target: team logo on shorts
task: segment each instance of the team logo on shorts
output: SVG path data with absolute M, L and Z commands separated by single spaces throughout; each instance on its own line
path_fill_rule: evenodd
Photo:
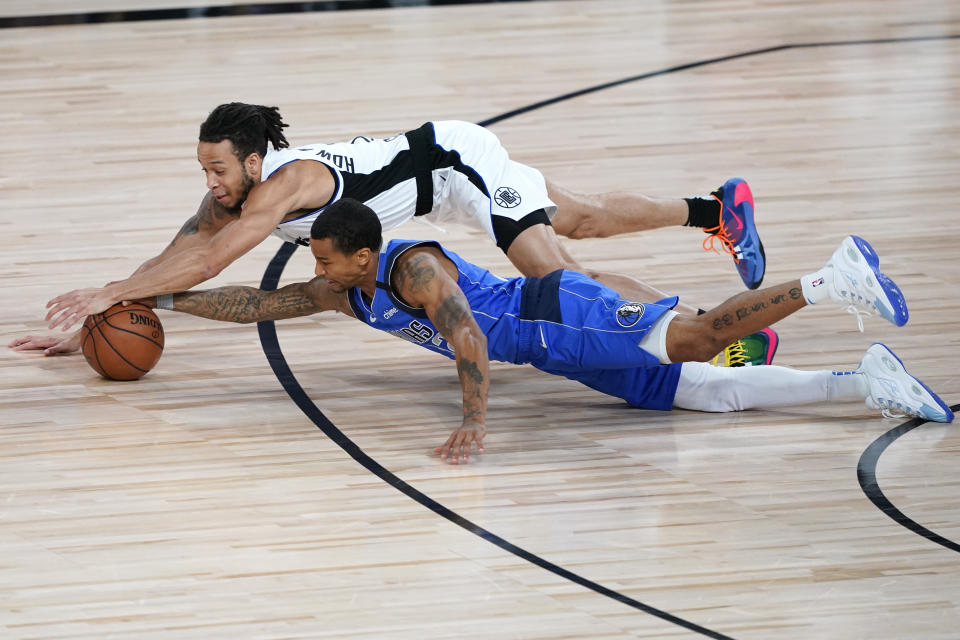
M 512 208 L 518 206 L 521 201 L 521 196 L 517 191 L 509 187 L 500 187 L 495 191 L 494 199 L 497 205 L 503 208 Z
M 630 327 L 635 325 L 642 317 L 644 313 L 644 306 L 642 303 L 628 302 L 623 304 L 616 310 L 617 323 L 624 327 Z

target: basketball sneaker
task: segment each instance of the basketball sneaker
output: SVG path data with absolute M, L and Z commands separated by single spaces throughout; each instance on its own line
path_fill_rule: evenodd
M 722 205 L 718 227 L 703 229 L 709 236 L 703 242 L 703 249 L 731 255 L 741 278 L 747 288 L 754 289 L 759 288 L 765 273 L 765 253 L 754 223 L 754 205 L 752 193 L 746 181 L 740 178 L 731 178 L 711 194 Z M 714 243 L 719 239 L 719 249 Z
M 731 344 L 713 359 L 713 364 L 719 366 L 734 367 L 771 365 L 779 343 L 778 335 L 772 328 L 766 328 L 758 332 L 749 335 Z M 719 364 L 721 354 L 723 358 L 723 365 Z
M 955 415 L 938 396 L 919 380 L 908 373 L 899 358 L 887 347 L 881 343 L 874 343 L 867 351 L 855 373 L 863 374 L 868 382 L 869 395 L 865 402 L 869 408 L 880 409 L 884 417 L 917 417 L 930 421 L 948 423 L 953 421 Z
M 856 314 L 860 332 L 864 331 L 862 317 L 877 313 L 897 326 L 904 326 L 909 318 L 907 306 L 902 293 L 894 281 L 879 270 L 879 258 L 869 243 L 859 237 L 853 235 L 846 237 L 828 262 L 827 267 L 833 267 L 832 286 L 829 291 L 831 298 L 837 302 L 846 303 L 848 312 Z

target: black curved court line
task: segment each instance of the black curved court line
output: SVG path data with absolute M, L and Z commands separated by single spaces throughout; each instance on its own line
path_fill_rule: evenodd
M 900 43 L 922 41 L 960 39 L 960 34 L 947 34 L 949 35 L 838 41 L 830 41 L 779 45 L 692 62 L 604 83 L 538 102 L 512 110 L 478 123 L 482 126 L 489 126 L 506 119 L 561 102 L 599 91 L 642 80 L 732 60 L 793 49 L 874 44 Z
M 280 348 L 274 322 L 258 322 L 258 331 L 264 353 L 279 382 L 294 402 L 313 423 L 356 461 L 387 483 L 444 518 L 507 551 L 561 577 L 651 615 L 711 638 L 734 640 L 729 637 L 650 606 L 582 577 L 529 552 L 471 522 L 408 484 L 383 467 L 361 449 L 331 422 L 316 406 L 303 389 L 290 369 Z M 514 110 L 477 123 L 486 126 L 546 106 L 605 89 L 657 76 L 740 58 L 796 48 L 801 48 L 958 39 L 960 35 L 952 35 L 793 44 L 771 47 L 694 62 L 598 85 Z M 261 282 L 261 289 L 274 290 L 286 264 L 298 245 L 291 243 L 283 243 L 269 264 Z M 897 509 L 887 502 L 892 511 Z
M 900 525 L 917 534 L 956 552 L 960 552 L 960 545 L 930 530 L 908 517 L 889 501 L 883 493 L 878 484 L 876 473 L 877 462 L 882 454 L 894 441 L 928 421 L 916 418 L 886 432 L 870 444 L 860 457 L 857 467 L 858 480 L 865 495 L 885 514 Z M 960 404 L 950 407 L 953 412 L 960 412 Z
M 162 20 L 281 14 L 372 9 L 389 9 L 426 6 L 527 2 L 535 2 L 544 0 L 320 0 L 322 1 L 304 2 L 253 3 L 158 9 L 128 10 L 6 17 L 0 18 L 0 28 L 37 27 Z
M 734 640 L 729 637 L 645 604 L 583 577 L 523 549 L 470 521 L 413 487 L 379 464 L 333 424 L 318 408 L 299 383 L 289 367 L 280 348 L 274 321 L 258 322 L 258 331 L 263 350 L 274 373 L 288 395 L 307 417 L 329 438 L 366 469 L 410 498 L 451 522 L 511 553 L 558 576 L 649 614 L 708 637 L 720 640 Z M 269 290 L 275 289 L 286 263 L 299 245 L 291 243 L 283 243 L 268 266 L 260 285 L 261 289 Z

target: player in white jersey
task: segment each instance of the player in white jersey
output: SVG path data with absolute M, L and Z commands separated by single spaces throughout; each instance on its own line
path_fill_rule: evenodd
M 269 146 L 261 167 L 261 181 L 267 180 L 284 165 L 296 161 L 316 161 L 325 164 L 333 175 L 335 184 L 330 200 L 323 206 L 302 216 L 281 223 L 273 233 L 287 241 L 308 244 L 312 221 L 327 207 L 343 197 L 361 201 L 376 212 L 384 229 L 394 229 L 416 216 L 422 216 L 434 223 L 458 222 L 486 232 L 505 251 L 527 224 L 512 225 L 534 212 L 539 225 L 554 217 L 557 207 L 548 197 L 544 178 L 538 171 L 522 164 L 511 161 L 496 137 L 486 129 L 466 122 L 443 121 L 427 123 L 405 134 L 379 139 L 359 136 L 349 143 L 317 144 L 279 150 Z
M 731 254 L 747 287 L 758 287 L 765 268 L 763 249 L 753 223 L 752 196 L 746 182 L 732 178 L 710 198 L 655 200 L 639 194 L 578 195 L 546 182 L 539 171 L 511 160 L 495 135 L 477 125 L 455 121 L 431 123 L 387 139 L 356 138 L 350 143 L 289 148 L 282 129 L 286 127 L 276 107 L 233 103 L 218 106 L 201 126 L 197 157 L 206 176 L 207 193 L 199 209 L 161 254 L 146 261 L 131 277 L 97 288 L 74 290 L 48 302 L 50 327 L 66 329 L 90 314 L 101 312 L 116 302 L 184 290 L 211 278 L 274 232 L 287 240 L 302 241 L 312 219 L 329 204 L 347 196 L 370 205 L 389 229 L 417 215 L 428 215 L 438 221 L 456 219 L 485 230 L 525 276 L 542 276 L 561 267 L 584 272 L 635 301 L 653 301 L 666 296 L 658 290 L 630 277 L 584 269 L 560 245 L 553 228 L 572 237 L 600 236 L 674 224 L 702 227 Z M 67 339 L 25 337 L 10 343 L 15 349 L 44 349 L 48 355 L 77 349 L 79 334 Z M 695 313 L 695 308 L 679 304 L 680 312 Z

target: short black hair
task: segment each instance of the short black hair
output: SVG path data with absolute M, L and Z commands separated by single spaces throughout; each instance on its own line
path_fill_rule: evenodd
M 331 238 L 334 248 L 348 256 L 363 248 L 368 248 L 377 253 L 382 245 L 382 228 L 379 218 L 371 208 L 356 200 L 346 198 L 333 203 L 317 216 L 311 227 L 311 238 L 318 239 Z
M 200 126 L 199 141 L 216 143 L 229 139 L 234 147 L 235 153 L 241 162 L 252 153 L 257 153 L 263 158 L 266 154 L 268 141 L 277 149 L 287 148 L 289 144 L 281 130 L 289 125 L 284 123 L 277 107 L 270 107 L 234 102 L 220 105 L 214 109 Z

